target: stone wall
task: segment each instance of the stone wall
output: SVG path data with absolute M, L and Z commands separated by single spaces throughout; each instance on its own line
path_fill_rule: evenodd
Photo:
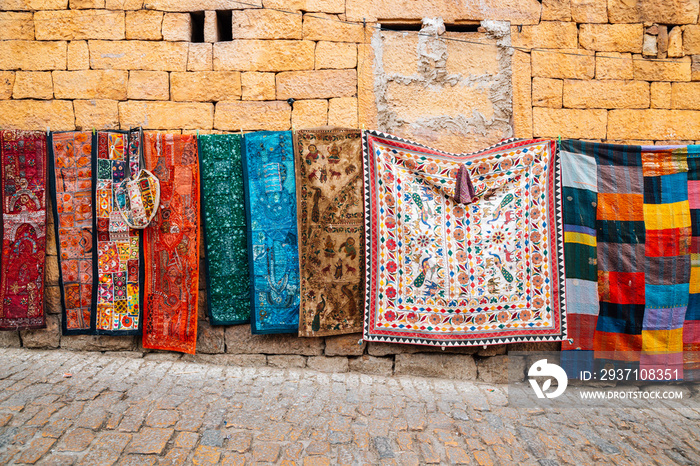
M 376 128 L 454 152 L 477 150 L 506 137 L 556 137 L 643 144 L 693 143 L 700 139 L 700 49 L 699 0 L 486 0 L 459 2 L 448 0 L 247 0 L 243 3 L 232 0 L 0 0 L 0 128 L 68 130 L 137 127 L 174 132 L 228 132 L 295 129 L 323 125 Z M 284 367 L 311 367 L 319 370 L 451 376 L 492 382 L 503 379 L 506 350 L 551 349 L 558 345 L 516 345 L 456 350 L 358 342 L 361 336 L 303 339 L 292 336 L 250 336 L 249 326 L 212 327 L 207 323 L 205 281 L 201 279 L 198 353 L 193 359 Z M 57 347 L 76 350 L 145 352 L 136 337 L 61 336 L 56 245 L 49 227 L 46 304 L 47 330 L 0 333 L 0 346 Z

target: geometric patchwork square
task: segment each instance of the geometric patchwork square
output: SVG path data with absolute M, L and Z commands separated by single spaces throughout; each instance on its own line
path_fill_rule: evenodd
M 644 205 L 644 196 L 640 194 L 606 193 L 598 193 L 597 218 L 599 220 L 636 221 L 644 221 L 643 207 Z
M 691 220 L 688 200 L 685 201 L 665 204 L 644 204 L 643 208 L 645 225 L 647 230 L 661 230 L 665 229 L 691 227 Z

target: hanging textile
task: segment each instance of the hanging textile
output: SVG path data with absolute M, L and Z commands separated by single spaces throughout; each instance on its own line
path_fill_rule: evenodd
M 592 371 L 607 367 L 647 370 L 670 369 L 673 379 L 700 380 L 700 146 L 676 147 L 607 145 L 565 140 L 561 146 L 567 294 L 568 298 L 569 338 L 563 345 L 562 364 L 570 376 L 578 378 L 581 370 Z
M 360 130 L 324 129 L 298 131 L 294 133 L 297 196 L 300 210 L 298 220 L 301 285 L 300 290 L 300 313 L 299 336 L 320 336 L 362 332 L 363 279 L 364 275 L 364 237 L 363 230 L 361 134 Z
M 117 207 L 114 190 L 123 181 L 139 171 L 140 137 L 140 129 L 129 132 L 97 132 L 96 158 L 92 159 L 95 189 L 95 232 L 93 246 L 96 253 L 93 272 L 96 279 L 96 331 L 100 334 L 127 335 L 140 333 L 143 271 L 143 251 L 140 231 L 129 228 Z
M 241 135 L 202 135 L 197 137 L 200 158 L 202 201 L 202 222 L 206 252 L 207 301 L 209 318 L 212 325 L 227 325 L 250 323 L 250 286 L 249 282 L 243 180 L 241 160 Z
M 0 132 L 0 144 L 2 159 L 2 170 L 3 216 L 2 221 L 3 231 L 2 264 L 0 288 L 0 330 L 36 329 L 45 327 L 45 316 L 43 307 L 46 233 L 46 168 L 47 146 L 45 133 L 9 130 Z
M 369 131 L 363 133 L 364 154 L 367 281 L 364 334 L 366 340 L 448 346 L 481 345 L 522 341 L 560 341 L 566 335 L 563 291 L 559 174 L 553 141 L 537 140 L 509 142 L 472 155 L 456 155 L 437 151 L 390 135 Z M 467 165 L 476 198 L 466 206 L 454 201 L 456 178 L 462 165 Z
M 257 132 L 244 135 L 243 171 L 245 192 L 248 251 L 251 288 L 251 331 L 255 334 L 286 333 L 297 333 L 299 323 L 299 273 L 294 158 L 291 132 Z
M 62 331 L 64 335 L 85 334 L 95 334 L 95 319 L 93 295 L 93 206 L 92 153 L 93 141 L 92 134 L 88 132 L 53 132 L 50 138 L 49 180 L 52 197 L 54 224 L 59 266 L 59 285 L 61 290 L 62 310 Z
M 160 207 L 153 221 L 145 231 L 145 256 L 146 272 L 143 346 L 147 348 L 176 351 L 194 354 L 196 345 L 198 307 L 199 237 L 198 227 L 199 207 L 199 184 L 197 143 L 194 136 L 162 133 L 145 133 L 144 138 L 144 156 L 146 168 L 159 178 L 161 194 Z

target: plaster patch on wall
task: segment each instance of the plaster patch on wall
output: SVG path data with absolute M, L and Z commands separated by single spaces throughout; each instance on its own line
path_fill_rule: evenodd
M 379 129 L 455 152 L 464 152 L 478 149 L 512 135 L 512 102 L 510 28 L 509 22 L 483 21 L 482 26 L 486 32 L 464 34 L 446 33 L 442 18 L 424 18 L 420 34 L 391 31 L 375 31 L 371 42 L 374 53 L 374 91 Z M 461 39 L 467 42 L 446 41 L 444 37 Z M 474 44 L 484 42 L 490 45 Z

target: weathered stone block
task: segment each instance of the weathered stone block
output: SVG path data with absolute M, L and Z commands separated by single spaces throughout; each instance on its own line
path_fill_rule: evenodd
M 171 129 L 175 128 L 192 129 L 211 129 L 213 125 L 214 108 L 213 104 L 205 103 L 163 102 L 128 101 L 119 103 L 119 113 L 121 127 L 136 127 L 140 126 L 145 129 Z
M 187 71 L 207 71 L 213 69 L 213 48 L 212 44 L 206 43 L 190 43 L 189 47 L 187 67 Z
M 593 79 L 595 72 L 595 52 L 578 49 L 573 50 L 564 50 L 560 53 L 548 51 L 532 51 L 531 55 L 532 59 L 532 76 L 565 79 Z
M 4 331 L 0 333 L 0 348 L 17 348 L 21 347 L 20 337 L 18 331 Z
M 94 128 L 107 129 L 119 129 L 119 119 L 118 102 L 114 100 L 75 100 L 74 104 L 76 123 L 76 129 L 86 130 Z
M 450 379 L 471 380 L 476 380 L 477 376 L 477 368 L 473 356 L 469 355 L 445 354 L 436 354 L 419 353 L 415 354 L 398 354 L 395 356 L 394 375 L 403 375 L 429 377 L 437 377 Z
M 671 1 L 663 0 L 608 0 L 608 15 L 611 23 L 647 23 L 670 24 L 693 24 L 697 22 L 698 16 L 698 2 L 695 0 L 675 0 Z
M 105 9 L 105 0 L 70 0 L 69 5 L 71 10 L 82 9 Z
M 357 67 L 357 47 L 355 43 L 339 42 L 321 41 L 317 43 L 315 53 L 315 69 L 348 69 Z
M 569 108 L 648 108 L 650 103 L 650 90 L 649 83 L 644 81 L 590 80 L 565 80 L 563 90 L 563 106 Z
M 135 336 L 118 336 L 96 335 L 75 335 L 73 336 L 63 336 L 61 339 L 61 348 L 76 351 L 130 351 L 136 349 L 135 340 Z
M 159 40 L 163 39 L 161 29 L 163 21 L 163 12 L 147 10 L 139 10 L 135 11 L 130 11 L 126 12 L 126 30 L 125 35 L 127 40 Z
M 213 53 L 213 64 L 215 70 L 264 71 L 309 70 L 314 67 L 314 57 L 315 43 L 307 40 L 296 41 L 288 40 L 237 40 L 230 42 L 221 42 L 214 44 Z
M 411 19 L 420 20 L 427 17 L 442 17 L 445 22 L 453 22 L 463 20 L 481 20 L 488 19 L 509 21 L 513 24 L 537 24 L 540 18 L 541 4 L 536 0 L 483 0 L 476 2 L 457 3 L 449 0 L 441 0 L 417 3 L 407 0 L 347 0 L 346 5 L 347 20 L 363 22 L 363 18 L 369 21 L 375 21 L 379 18 L 404 20 Z
M 370 355 L 379 357 L 393 355 L 404 354 L 427 353 L 465 354 L 474 354 L 478 351 L 478 347 L 453 347 L 447 348 L 428 346 L 388 343 L 369 342 L 367 353 Z
M 481 357 L 489 357 L 499 355 L 506 354 L 507 350 L 507 345 L 503 344 L 499 345 L 490 345 L 479 349 L 476 354 Z
M 15 77 L 13 93 L 13 98 L 18 99 L 30 98 L 43 99 L 53 99 L 53 86 L 50 72 L 28 72 L 18 71 Z
M 120 40 L 125 38 L 125 25 L 124 21 L 125 15 L 123 11 L 96 10 L 66 10 L 62 11 L 37 11 L 34 16 L 36 40 L 68 40 L 91 39 Z
M 51 314 L 60 314 L 62 310 L 61 295 L 59 286 L 44 286 L 44 308 L 46 313 Z
M 2 24 L 2 28 L 0 28 L 0 40 L 34 40 L 34 29 L 33 14 L 28 12 L 0 12 L 0 24 Z
M 0 41 L 0 69 L 7 70 L 66 70 L 67 50 L 67 43 L 61 41 L 57 42 L 39 41 Z
M 559 108 L 562 108 L 563 85 L 563 80 L 535 77 L 532 81 L 532 106 L 544 107 Z
M 7 129 L 20 129 L 31 130 L 44 129 L 48 126 L 54 131 L 68 131 L 75 129 L 75 123 L 72 102 L 68 101 L 56 100 L 40 101 L 34 100 L 24 100 L 12 101 L 6 100 L 0 102 L 0 127 Z
M 335 15 L 318 14 L 304 15 L 303 26 L 303 38 L 307 40 L 318 41 L 328 41 L 361 43 L 369 40 L 372 36 L 373 30 L 365 32 L 362 25 L 344 23 L 337 20 Z
M 12 96 L 14 86 L 15 76 L 15 72 L 9 71 L 0 71 L 0 99 L 10 99 Z
M 192 37 L 192 27 L 190 14 L 186 13 L 165 13 L 163 19 L 161 29 L 163 40 L 168 41 L 191 41 Z
M 89 51 L 87 42 L 83 40 L 79 41 L 72 41 L 68 43 L 67 58 L 67 70 L 86 70 L 90 68 Z
M 642 24 L 581 24 L 579 32 L 579 40 L 582 47 L 589 50 L 613 52 L 624 52 L 641 53 L 642 51 L 644 29 Z
M 26 10 L 34 11 L 39 10 L 65 10 L 68 6 L 68 0 L 3 0 L 0 3 L 1 10 L 11 10 L 15 11 Z
M 292 125 L 294 129 L 301 129 L 327 125 L 328 119 L 328 101 L 322 99 L 320 100 L 299 100 L 294 102 L 292 113 Z
M 508 353 L 516 351 L 523 352 L 534 352 L 557 351 L 561 350 L 561 342 L 521 342 L 519 343 L 515 343 L 508 345 Z
M 310 71 L 288 72 L 279 73 L 276 77 L 278 99 L 285 100 L 291 97 L 297 99 L 308 99 L 338 97 L 350 97 L 357 94 L 357 76 L 355 70 L 321 70 L 319 71 Z
M 672 96 L 672 85 L 668 82 L 651 82 L 651 97 L 650 108 L 662 108 L 667 109 L 671 108 Z M 685 82 L 680 84 L 686 84 Z
M 274 73 L 245 72 L 241 74 L 241 84 L 242 100 L 274 100 L 276 97 L 276 92 L 275 77 Z
M 531 26 L 522 26 L 520 31 L 516 26 L 511 26 L 511 38 L 513 46 L 527 48 L 552 48 L 556 49 L 567 48 L 575 49 L 578 45 L 578 29 L 576 23 L 572 22 L 548 21 L 543 21 L 538 24 Z
M 688 25 L 683 27 L 683 36 L 682 40 L 683 46 L 683 50 L 686 55 L 695 55 L 700 54 L 700 26 L 696 25 Z
M 141 10 L 144 6 L 144 0 L 105 0 L 105 8 L 111 10 Z
M 553 109 L 541 107 L 537 107 L 533 109 L 533 131 L 535 137 L 544 137 L 555 138 L 559 136 L 566 138 L 595 139 L 606 139 L 607 115 L 607 110 L 585 110 L 563 109 Z
M 90 61 L 92 69 L 154 70 L 175 71 L 186 71 L 189 44 L 182 42 L 125 41 L 103 41 L 97 40 L 88 42 L 90 50 Z
M 54 92 L 57 99 L 102 99 L 125 100 L 127 97 L 127 88 L 128 72 L 120 70 L 85 70 L 81 71 L 53 71 Z
M 323 338 L 300 338 L 295 335 L 286 335 L 282 334 L 270 335 L 251 335 L 249 325 L 225 326 L 226 352 L 232 354 L 270 354 L 275 355 L 286 354 L 312 356 L 323 354 L 324 342 Z
M 669 34 L 667 53 L 668 58 L 679 58 L 684 56 L 683 41 L 683 35 L 681 27 L 675 26 L 677 27 L 672 28 Z
M 127 92 L 127 98 L 131 100 L 168 100 L 170 97 L 169 73 L 164 71 L 130 71 Z
M 309 12 L 340 13 L 345 13 L 345 0 L 265 0 L 263 3 L 265 8 L 273 8 L 287 10 L 291 10 Z
M 574 22 L 579 23 L 608 23 L 607 5 L 605 1 L 597 0 L 571 0 L 571 14 Z
M 265 102 L 220 102 L 216 104 L 215 128 L 219 130 L 236 131 L 243 130 L 247 131 L 266 130 L 290 130 L 291 108 L 285 101 L 267 101 Z
M 55 315 L 46 315 L 46 328 L 34 330 L 24 330 L 20 331 L 21 338 L 23 347 L 28 348 L 56 348 L 59 346 L 61 337 L 60 322 L 59 316 Z
M 542 0 L 542 6 L 541 21 L 571 21 L 571 5 L 570 0 Z
M 196 350 L 198 353 L 213 354 L 225 353 L 224 327 L 220 326 L 211 326 L 207 320 L 199 320 L 197 328 L 197 339 Z
M 388 357 L 381 358 L 367 355 L 365 355 L 358 357 L 349 359 L 349 370 L 351 371 L 374 375 L 387 376 L 391 376 L 393 372 L 393 359 Z
M 646 81 L 691 81 L 691 60 L 689 56 L 675 61 L 652 61 L 643 59 L 641 56 L 634 56 L 633 60 L 635 80 Z
M 672 85 L 669 83 L 652 83 L 657 85 L 664 84 L 668 86 L 667 88 L 671 97 L 670 99 L 671 107 L 656 107 L 659 108 L 666 108 L 694 110 L 700 109 L 700 83 L 696 82 L 690 83 L 673 83 Z
M 642 56 L 650 58 L 655 58 L 658 54 L 657 40 L 657 36 L 646 34 L 643 37 L 643 45 Z
M 512 78 L 511 78 L 513 93 L 513 133 L 515 137 L 526 138 L 532 138 L 532 67 L 530 54 L 517 50 L 513 52 L 512 63 Z
M 332 126 L 337 126 L 351 128 L 358 128 L 358 105 L 357 98 L 353 97 L 341 97 L 339 98 L 334 98 L 329 100 L 328 120 L 328 124 Z
M 240 72 L 230 71 L 203 71 L 201 72 L 174 72 L 170 74 L 171 92 L 172 100 L 179 101 L 212 101 L 233 100 L 240 99 L 241 95 L 241 85 Z
M 153 10 L 181 12 L 186 11 L 221 10 L 232 10 L 259 7 L 262 7 L 262 0 L 248 0 L 243 4 L 235 0 L 144 0 L 144 8 Z
M 349 368 L 348 358 L 346 357 L 311 356 L 307 360 L 307 368 L 321 372 L 336 373 L 341 373 L 348 372 Z
M 700 132 L 700 112 L 689 110 L 664 110 L 658 109 L 636 110 L 626 110 L 610 110 L 608 118 L 608 138 L 613 140 L 634 139 L 648 139 L 657 141 L 670 140 L 693 140 Z
M 298 355 L 269 355 L 267 358 L 267 364 L 270 366 L 279 368 L 283 369 L 294 368 L 302 368 L 306 367 L 306 357 Z
M 325 337 L 325 350 L 324 354 L 327 356 L 358 356 L 363 354 L 367 344 L 362 339 L 362 334 L 358 333 L 357 334 L 353 334 Z
M 232 29 L 233 37 L 237 39 L 302 39 L 302 16 L 300 15 L 285 13 L 273 10 L 261 9 L 247 9 L 232 12 Z
M 634 71 L 632 55 L 629 53 L 605 52 L 598 52 L 596 55 L 596 65 L 595 78 L 598 80 L 614 79 L 619 80 L 630 80 L 634 78 Z
M 488 383 L 501 384 L 509 383 L 509 357 L 506 355 L 499 355 L 477 360 L 477 364 L 478 380 Z

